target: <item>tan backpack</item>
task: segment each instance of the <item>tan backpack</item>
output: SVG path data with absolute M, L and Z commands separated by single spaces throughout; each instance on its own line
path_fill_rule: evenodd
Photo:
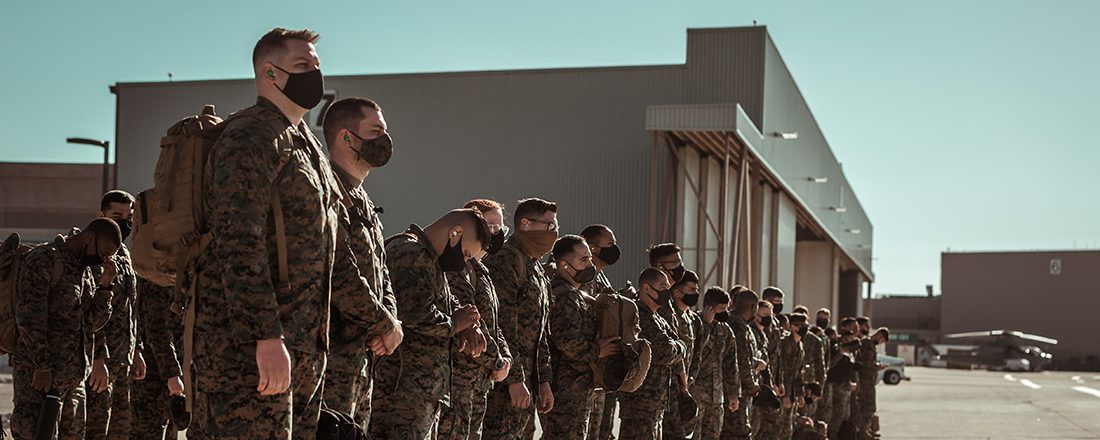
M 651 364 L 651 347 L 648 341 L 638 337 L 634 330 L 638 324 L 638 308 L 635 302 L 621 293 L 603 292 L 596 297 L 596 310 L 599 327 L 597 338 L 602 339 L 614 336 L 619 336 L 620 353 L 604 359 L 593 366 L 594 378 L 598 387 L 607 390 L 630 393 L 636 391 L 644 382 Z M 633 288 L 629 286 L 623 291 Z
M 15 316 L 15 300 L 21 266 L 24 258 L 34 249 L 43 246 L 52 246 L 52 243 L 32 244 L 20 244 L 20 236 L 16 233 L 12 233 L 0 246 L 0 354 L 6 354 L 14 352 L 18 338 L 18 333 Z M 63 268 L 60 260 L 55 257 L 50 276 L 51 287 L 59 282 Z

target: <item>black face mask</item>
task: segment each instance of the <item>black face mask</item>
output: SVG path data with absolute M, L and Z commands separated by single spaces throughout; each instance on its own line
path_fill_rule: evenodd
M 596 271 L 594 267 L 591 267 L 578 271 L 569 264 L 570 269 L 575 273 L 571 276 L 576 283 L 581 284 L 587 283 L 593 280 L 596 275 Z
M 714 317 L 715 321 L 722 322 L 728 322 L 730 318 L 730 314 L 728 311 L 725 311 L 721 312 L 715 313 Z
M 119 226 L 122 241 L 126 240 L 132 231 L 133 224 L 132 220 L 126 219 L 122 219 L 118 220 L 115 220 L 117 225 Z
M 382 167 L 388 163 L 392 156 L 393 152 L 393 143 L 390 134 L 384 134 L 374 139 L 365 139 L 350 130 L 348 131 L 363 143 L 358 150 L 351 148 L 356 151 L 359 159 L 364 161 L 376 168 Z
M 773 319 L 770 317 L 762 317 L 757 321 L 761 324 L 760 325 L 766 328 L 770 326 L 772 323 Z
M 797 332 L 800 336 L 801 337 L 805 337 L 808 331 L 808 327 L 804 326 L 798 326 L 798 330 Z
M 499 231 L 492 236 L 490 242 L 489 246 L 486 251 L 490 255 L 494 254 L 501 250 L 505 242 L 504 231 Z
M 455 272 L 462 271 L 465 267 L 465 257 L 462 251 L 461 244 L 461 235 L 458 241 L 453 247 L 448 242 L 442 253 L 437 259 L 439 267 L 445 272 Z
M 652 285 L 648 285 L 651 289 L 657 293 L 657 297 L 655 301 L 658 305 L 662 305 L 666 304 L 670 301 L 671 297 L 671 289 L 658 290 L 654 287 Z
M 83 254 L 80 260 L 81 264 L 85 267 L 92 267 L 101 265 L 104 263 L 104 259 L 100 256 L 99 252 L 98 241 L 95 237 L 91 239 L 95 241 L 95 252 L 92 254 Z
M 614 244 L 608 247 L 600 248 L 598 256 L 599 259 L 608 265 L 613 265 L 620 259 L 621 255 L 621 251 L 617 244 Z
M 668 270 L 668 271 L 672 278 L 672 282 L 675 283 L 679 282 L 685 274 L 686 270 L 682 264 L 676 268 Z
M 681 301 L 688 307 L 693 307 L 697 305 L 700 295 L 696 292 L 686 294 L 683 296 Z
M 816 320 L 816 324 L 818 327 L 823 329 L 828 328 L 829 324 L 829 320 L 824 318 L 819 318 Z
M 776 303 L 778 304 L 773 304 L 773 312 L 777 314 L 778 314 L 782 313 L 783 309 L 783 303 Z
M 280 67 L 272 65 L 277 69 L 287 74 L 288 78 L 284 88 L 279 90 L 290 100 L 303 109 L 311 109 L 319 104 L 324 94 L 324 79 L 319 69 L 298 73 L 291 73 Z

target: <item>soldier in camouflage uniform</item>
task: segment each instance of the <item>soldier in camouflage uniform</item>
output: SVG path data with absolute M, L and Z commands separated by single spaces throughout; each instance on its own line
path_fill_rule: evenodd
M 330 329 L 331 342 L 324 382 L 325 403 L 328 407 L 352 416 L 368 433 L 372 409 L 373 357 L 392 354 L 403 339 L 403 332 L 397 318 L 396 302 L 385 262 L 383 227 L 374 204 L 361 185 L 373 168 L 384 166 L 392 155 L 393 148 L 380 107 L 375 101 L 359 98 L 345 98 L 333 103 L 326 112 L 323 124 L 333 169 L 336 174 L 343 207 L 341 211 L 336 252 L 336 267 L 334 271 Z
M 619 337 L 599 339 L 595 311 L 595 299 L 580 288 L 583 283 L 592 281 L 596 274 L 590 248 L 581 236 L 567 235 L 558 239 L 552 252 L 555 269 L 551 282 L 552 296 L 550 315 L 550 345 L 553 365 L 555 410 L 540 417 L 544 437 L 558 439 L 587 439 L 589 420 L 595 393 L 593 368 L 599 360 L 617 352 L 618 346 L 612 342 Z
M 677 392 L 678 398 L 670 398 L 670 409 L 665 415 L 663 426 L 665 439 L 690 439 L 695 425 L 694 420 L 682 420 L 681 415 L 683 399 L 693 399 L 689 388 L 695 377 L 693 372 L 697 367 L 697 359 L 698 353 L 696 340 L 698 334 L 702 333 L 702 318 L 691 308 L 697 306 L 700 295 L 698 289 L 699 278 L 695 272 L 688 270 L 672 288 L 672 311 L 675 315 L 677 335 L 686 347 L 686 354 L 684 360 L 685 374 L 674 378 L 672 390 Z
M 536 408 L 543 413 L 552 411 L 554 403 L 551 387 L 552 377 L 549 347 L 549 281 L 538 260 L 550 252 L 557 238 L 557 205 L 541 199 L 532 198 L 519 201 L 512 220 L 516 230 L 499 252 L 488 256 L 484 260 L 496 288 L 499 299 L 499 322 L 514 360 L 504 386 L 497 386 L 490 392 L 483 430 L 486 439 L 531 439 L 534 435 L 534 412 Z
M 134 412 L 131 437 L 137 439 L 163 439 L 170 422 L 170 395 L 183 394 L 182 371 L 179 358 L 178 342 L 182 336 L 182 317 L 172 309 L 173 288 L 163 287 L 139 278 L 137 283 L 138 297 L 135 308 L 137 317 L 141 352 L 145 356 L 147 369 L 144 380 L 135 381 L 131 391 L 132 406 L 141 410 Z M 171 429 L 168 435 L 175 436 L 175 429 Z
M 738 408 L 727 416 L 723 423 L 720 439 L 751 439 L 754 430 L 751 422 L 753 413 L 752 402 L 764 384 L 761 373 L 767 366 L 764 360 L 765 352 L 755 336 L 752 322 L 756 320 L 759 298 L 755 292 L 741 286 L 736 286 L 730 290 L 733 308 L 732 312 L 715 316 L 717 321 L 727 320 L 733 333 L 737 356 L 736 364 L 741 386 L 740 398 Z
M 803 383 L 804 383 L 806 359 L 803 343 L 804 338 L 808 333 L 808 326 L 806 314 L 796 313 L 789 316 L 790 332 L 783 336 L 778 345 L 778 351 L 781 369 L 779 373 L 778 379 L 783 389 L 788 391 L 782 398 L 782 406 L 780 410 L 778 438 L 789 439 L 793 434 L 793 428 L 798 409 L 803 405 L 804 391 Z
M 685 345 L 677 336 L 674 327 L 657 313 L 659 304 L 667 303 L 671 294 L 668 278 L 664 272 L 654 268 L 646 268 L 639 277 L 639 303 L 644 307 L 639 307 L 639 315 L 641 330 L 641 338 L 648 340 L 651 346 L 652 356 L 650 369 L 642 385 L 636 391 L 622 395 L 620 399 L 620 438 L 625 440 L 630 439 L 660 439 L 662 435 L 662 419 L 668 405 L 674 365 L 680 363 L 687 353 Z
M 751 414 L 752 420 L 752 427 L 755 438 L 767 438 L 760 435 L 762 429 L 769 423 L 773 423 L 777 420 L 779 411 L 778 402 L 773 402 L 774 408 L 762 403 L 771 400 L 769 394 L 777 398 L 781 397 L 778 371 L 781 366 L 781 360 L 775 350 L 782 335 L 782 328 L 778 320 L 773 313 L 773 302 L 761 300 L 758 304 L 756 318 L 750 323 L 750 327 L 760 352 L 759 356 L 765 361 L 766 367 L 761 373 L 761 385 L 764 389 L 763 394 L 759 396 Z
M 831 400 L 828 415 L 828 438 L 833 439 L 838 438 L 840 429 L 844 422 L 851 418 L 851 401 L 852 391 L 858 383 L 858 378 L 855 367 L 855 354 L 859 353 L 859 340 L 852 332 L 846 332 L 837 345 L 836 352 L 830 357 L 831 365 L 828 373 L 827 386 L 830 390 L 828 394 Z
M 370 438 L 408 438 L 425 439 L 431 436 L 438 423 L 441 405 L 448 405 L 451 391 L 451 354 L 452 344 L 476 357 L 484 351 L 486 342 L 484 336 L 477 326 L 480 316 L 474 306 L 460 306 L 450 291 L 445 273 L 461 270 L 467 260 L 482 252 L 489 244 L 491 234 L 481 213 L 475 209 L 452 210 L 425 228 L 412 224 L 406 232 L 386 240 L 386 264 L 390 271 L 395 295 L 401 300 L 397 313 L 405 332 L 405 340 L 391 355 L 379 358 L 375 369 L 374 408 L 370 428 Z
M 452 349 L 452 389 L 450 406 L 443 409 L 438 430 L 438 438 L 443 439 L 477 440 L 482 438 L 482 426 L 485 415 L 488 394 L 493 383 L 503 381 L 510 369 L 511 355 L 497 321 L 499 310 L 499 301 L 487 268 L 480 261 L 486 255 L 479 255 L 468 261 L 463 271 L 447 273 L 448 283 L 452 293 L 460 304 L 473 304 L 479 311 L 482 319 L 479 325 L 486 337 L 487 344 L 485 353 L 478 357 Z M 503 224 L 503 205 L 492 200 L 476 199 L 468 202 L 464 207 L 478 209 L 485 218 L 493 237 L 485 254 L 498 253 L 503 245 L 507 229 Z
M 143 379 L 145 374 L 145 365 L 139 353 L 135 355 L 136 335 L 136 316 L 133 312 L 133 304 L 136 298 L 136 278 L 126 246 L 122 244 L 114 260 L 117 270 L 113 292 L 112 316 L 102 330 L 93 335 L 97 349 L 91 376 L 86 382 L 87 398 L 87 420 L 84 437 L 89 440 L 112 439 L 129 439 L 132 421 L 130 401 L 131 375 L 131 364 L 134 364 L 134 378 Z M 98 217 L 113 219 L 120 228 L 121 237 L 124 242 L 132 229 L 133 197 L 124 191 L 115 190 L 106 193 L 102 199 Z M 92 268 L 93 276 L 99 276 L 103 273 L 102 265 Z
M 741 393 L 741 375 L 736 342 L 734 334 L 728 323 L 730 297 L 726 291 L 719 287 L 711 287 L 706 290 L 701 316 L 701 328 L 695 341 L 699 355 L 693 364 L 694 380 L 691 387 L 692 394 L 698 403 L 700 415 L 693 431 L 697 439 L 712 440 L 719 439 L 726 411 L 733 413 L 739 409 Z M 716 319 L 717 314 L 727 321 Z
M 593 224 L 584 228 L 580 234 L 588 244 L 593 256 L 593 260 L 597 273 L 595 278 L 591 281 L 582 285 L 581 289 L 597 298 L 601 293 L 612 294 L 616 293 L 611 282 L 604 272 L 607 267 L 615 264 L 622 255 L 613 232 L 609 227 L 601 224 Z M 593 407 L 589 422 L 588 438 L 602 440 L 614 438 L 611 432 L 613 427 L 613 419 L 617 404 L 617 397 L 616 393 L 597 388 L 593 401 Z
M 853 410 L 852 418 L 857 430 L 857 438 L 862 440 L 877 438 L 871 423 L 877 409 L 876 396 L 876 387 L 878 380 L 879 365 L 877 359 L 877 346 L 886 343 L 889 338 L 889 330 L 884 327 L 872 333 L 868 337 L 862 338 L 859 353 L 856 358 L 858 381 L 858 387 L 856 393 L 856 406 Z
M 339 202 L 338 185 L 319 144 L 302 117 L 322 99 L 324 87 L 314 47 L 318 35 L 309 30 L 295 31 L 274 28 L 256 43 L 253 60 L 259 97 L 256 105 L 239 111 L 224 122 L 221 135 L 211 149 L 205 169 L 203 212 L 207 224 L 209 243 L 196 266 L 193 309 L 187 313 L 194 313 L 194 415 L 187 437 L 194 439 L 234 437 L 253 438 L 314 438 L 320 412 L 321 382 L 328 345 L 328 327 Z
M 90 371 L 90 361 L 94 353 L 92 334 L 102 328 L 109 318 L 117 268 L 111 260 L 121 245 L 121 236 L 118 226 L 110 219 L 96 219 L 85 231 L 57 237 L 53 242 L 41 245 L 26 255 L 22 261 L 14 299 L 14 312 L 18 334 L 17 344 L 10 358 L 13 378 L 14 404 L 10 428 L 14 438 L 33 439 L 41 406 L 47 394 L 60 396 L 62 406 L 59 417 L 58 439 L 83 439 L 85 419 L 83 403 L 85 397 L 84 382 Z M 103 273 L 96 279 L 88 268 L 103 264 Z

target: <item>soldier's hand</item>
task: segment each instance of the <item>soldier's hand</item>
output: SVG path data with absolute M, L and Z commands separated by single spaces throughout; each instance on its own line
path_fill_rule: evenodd
M 503 366 L 499 369 L 493 370 L 490 377 L 493 382 L 500 382 L 504 380 L 508 375 L 510 371 L 511 361 L 505 357 L 503 360 Z
M 135 351 L 133 366 L 132 375 L 135 380 L 144 380 L 146 376 L 147 371 L 147 367 L 145 362 L 141 351 Z
M 464 352 L 475 358 L 479 357 L 487 348 L 487 341 L 484 335 L 479 328 L 474 327 L 463 331 L 459 336 L 464 342 L 460 351 Z
M 282 339 L 277 338 L 256 341 L 256 360 L 259 376 L 257 390 L 263 395 L 271 395 L 280 394 L 287 391 L 290 385 L 290 359 L 289 354 Z
M 746 395 L 753 397 L 759 395 L 760 391 L 760 387 L 756 386 L 751 386 L 753 387 L 749 387 L 746 391 Z
M 782 407 L 785 409 L 790 409 L 792 406 L 792 402 L 790 398 L 788 397 L 783 397 L 782 402 Z
M 526 409 L 530 407 L 532 397 L 524 382 L 517 382 L 509 385 L 509 393 L 512 406 L 521 409 Z
M 549 382 L 541 382 L 539 390 L 539 398 L 540 398 L 538 411 L 543 414 L 548 413 L 554 408 L 554 398 Z
M 167 380 L 167 387 L 170 393 L 170 396 L 175 396 L 184 394 L 184 385 L 180 377 L 176 376 Z
M 755 370 L 759 372 L 764 370 L 767 369 L 767 362 L 761 359 L 757 358 L 756 363 Z
M 396 325 L 390 332 L 381 336 L 374 338 L 369 342 L 371 351 L 377 356 L 383 356 L 392 354 L 401 343 L 403 340 L 403 331 L 400 325 Z
M 451 316 L 455 333 L 460 333 L 465 330 L 475 326 L 480 320 L 480 314 L 474 305 L 467 305 L 465 306 L 461 306 L 453 312 Z
M 116 265 L 115 261 L 113 257 L 105 260 L 102 265 L 103 270 L 100 281 L 100 286 L 106 286 L 111 285 L 118 272 L 117 263 Z
M 799 409 L 804 408 L 806 404 L 805 398 L 799 397 L 800 398 L 796 398 L 796 404 Z
M 88 384 L 93 391 L 97 393 L 101 393 L 106 390 L 110 381 L 108 368 L 106 367 L 105 360 L 100 358 L 93 361 L 91 374 L 88 380 Z
M 849 384 L 849 388 L 851 392 L 855 392 L 858 391 L 858 384 L 853 382 L 850 382 Z
M 786 396 L 786 391 L 783 385 L 778 385 L 775 390 L 778 397 L 782 397 Z
M 614 336 L 599 340 L 599 353 L 598 357 L 602 359 L 610 356 L 619 353 L 620 349 L 620 345 L 615 342 L 622 339 L 620 336 Z
M 48 393 L 52 385 L 52 371 L 48 368 L 40 369 L 34 371 L 32 378 L 32 386 L 34 389 L 43 393 Z
M 728 411 L 732 413 L 737 412 L 739 408 L 739 399 L 730 399 L 727 405 Z

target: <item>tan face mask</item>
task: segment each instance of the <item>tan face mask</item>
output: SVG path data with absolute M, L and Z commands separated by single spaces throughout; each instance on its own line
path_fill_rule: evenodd
M 516 231 L 514 234 L 520 244 L 532 259 L 539 259 L 551 251 L 558 237 L 557 231 L 537 230 L 533 231 Z

